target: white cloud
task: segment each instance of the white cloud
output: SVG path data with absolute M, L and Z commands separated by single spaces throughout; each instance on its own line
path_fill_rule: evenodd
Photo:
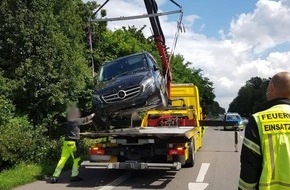
M 192 27 L 193 23 L 198 19 L 199 19 L 201 18 L 197 15 L 193 14 L 192 15 L 188 15 L 184 17 L 184 20 L 186 27 Z
M 289 0 L 279 1 L 263 0 L 259 0 L 256 5 L 257 7 L 254 12 L 250 13 L 245 13 L 240 15 L 237 20 L 232 20 L 230 30 L 230 36 L 235 40 L 244 42 L 248 44 L 254 48 L 255 53 L 260 53 L 268 49 L 285 42 L 290 41 L 290 33 L 288 32 L 290 25 L 290 11 Z
M 290 48 L 283 52 L 270 50 L 282 44 L 286 44 L 290 42 L 290 33 L 288 30 L 290 27 L 290 0 L 284 0 L 276 1 L 272 0 L 259 0 L 256 5 L 256 9 L 249 13 L 244 13 L 231 21 L 229 33 L 225 33 L 226 29 L 219 30 L 220 38 L 210 38 L 198 31 L 194 31 L 191 26 L 200 16 L 192 14 L 184 17 L 184 22 L 186 29 L 186 33 L 181 34 L 177 43 L 176 52 L 183 54 L 186 60 L 192 62 L 191 66 L 202 69 L 204 75 L 214 82 L 215 93 L 217 97 L 216 99 L 223 107 L 227 108 L 230 102 L 235 98 L 240 87 L 248 80 L 252 77 L 258 76 L 266 78 L 270 77 L 275 73 L 283 70 L 290 71 Z M 143 3 L 138 3 L 127 0 L 118 0 L 118 5 L 110 3 L 106 6 L 108 17 L 114 17 L 144 14 L 146 13 Z M 168 16 L 160 17 L 161 23 L 166 39 L 168 46 L 171 46 L 173 41 L 175 32 L 177 27 L 176 22 L 168 20 Z M 144 19 L 109 23 L 109 27 L 112 29 L 130 25 L 135 25 L 137 28 L 147 24 L 145 31 L 145 35 L 151 35 L 148 18 Z M 166 0 L 160 0 L 164 4 Z

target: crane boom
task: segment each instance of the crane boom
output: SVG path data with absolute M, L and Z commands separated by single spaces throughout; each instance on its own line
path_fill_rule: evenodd
M 170 68 L 169 56 L 168 54 L 164 36 L 160 23 L 158 15 L 153 17 L 149 17 L 150 23 L 152 28 L 154 40 L 158 50 L 161 59 L 163 75 L 166 81 L 167 90 L 168 96 L 169 99 L 170 97 L 171 85 L 172 79 L 171 66 Z M 158 7 L 155 0 L 144 0 L 145 5 L 148 15 L 157 14 L 158 10 Z

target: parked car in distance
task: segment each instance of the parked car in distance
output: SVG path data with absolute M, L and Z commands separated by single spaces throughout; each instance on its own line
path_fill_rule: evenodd
M 244 129 L 244 125 L 241 117 L 238 113 L 233 113 L 229 112 L 225 114 L 224 117 L 224 121 L 236 121 L 238 124 L 238 130 L 242 130 Z M 224 126 L 224 130 L 234 130 L 235 128 L 235 126 Z
M 141 52 L 116 59 L 112 61 L 106 62 L 101 66 L 98 74 L 97 83 L 93 96 L 93 107 L 95 111 L 103 116 L 111 118 L 115 117 L 117 115 L 128 115 L 133 112 L 144 111 L 154 108 L 167 106 L 168 99 L 165 81 L 153 56 L 147 52 Z
M 241 116 L 244 127 L 248 124 L 248 119 L 246 117 L 242 117 Z

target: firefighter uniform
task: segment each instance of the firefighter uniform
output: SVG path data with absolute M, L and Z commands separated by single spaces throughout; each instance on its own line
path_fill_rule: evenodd
M 71 177 L 73 179 L 78 176 L 79 172 L 80 152 L 79 143 L 80 137 L 79 132 L 80 134 L 80 130 L 79 126 L 81 125 L 85 125 L 86 124 L 92 119 L 93 115 L 89 115 L 89 116 L 82 118 L 77 118 L 66 122 L 66 127 L 65 140 L 62 147 L 61 157 L 54 172 L 53 176 L 56 183 L 56 180 L 59 176 L 67 160 L 71 157 L 73 158 L 73 165 Z
M 241 170 L 239 184 L 239 189 L 246 190 L 290 190 L 290 99 L 275 99 L 266 103 L 261 111 L 253 115 L 253 117 L 249 119 L 249 123 L 246 128 L 245 133 L 241 156 Z

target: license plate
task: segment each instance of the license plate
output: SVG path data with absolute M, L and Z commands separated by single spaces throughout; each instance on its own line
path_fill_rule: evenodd
M 120 169 L 141 169 L 141 163 L 120 163 L 119 166 Z

